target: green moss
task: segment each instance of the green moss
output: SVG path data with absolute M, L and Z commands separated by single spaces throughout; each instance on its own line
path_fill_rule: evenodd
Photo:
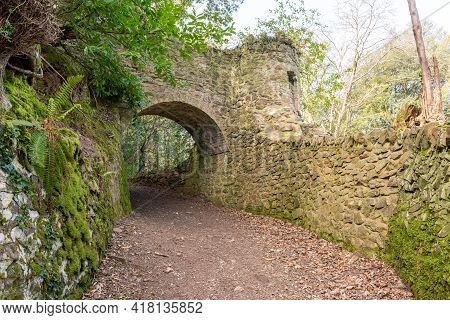
M 81 74 L 86 74 L 86 70 L 78 63 L 68 55 L 66 53 L 63 49 L 47 45 L 43 47 L 42 54 L 49 63 L 62 74 L 66 77 L 73 76 Z
M 13 186 L 15 193 L 26 192 L 24 193 L 30 194 L 31 188 L 29 181 L 19 173 L 16 169 L 13 164 L 14 155 L 13 154 L 16 150 L 15 146 L 15 142 L 17 138 L 17 132 L 12 128 L 4 124 L 0 123 L 0 169 L 8 175 L 8 181 L 11 186 Z
M 77 227 L 75 225 L 72 219 L 73 218 L 68 218 L 65 223 L 67 232 L 67 235 L 71 238 L 75 239 L 79 239 L 81 238 L 81 234 Z
M 87 260 L 86 248 L 90 246 L 90 242 L 91 238 L 88 224 L 89 218 L 87 212 L 87 202 L 89 195 L 88 187 L 82 178 L 80 167 L 78 160 L 80 145 L 77 135 L 72 131 L 65 129 L 60 132 L 62 136 L 57 143 L 57 148 L 62 151 L 57 153 L 56 166 L 52 174 L 56 175 L 53 190 L 52 204 L 63 218 L 63 236 L 64 250 L 69 261 L 66 268 L 66 272 L 71 276 L 81 273 L 83 271 L 83 261 Z
M 40 276 L 43 270 L 40 264 L 36 263 L 34 260 L 30 262 L 29 265 L 33 275 L 36 276 Z
M 394 266 L 401 278 L 405 280 L 411 287 L 416 297 L 420 299 L 450 299 L 450 265 L 449 261 L 450 253 L 450 241 L 448 237 L 443 239 L 436 236 L 440 228 L 436 223 L 436 219 L 433 214 L 425 204 L 423 207 L 420 217 L 415 217 L 406 219 L 405 215 L 408 210 L 408 206 L 402 203 L 398 208 L 397 212 L 390 220 L 386 247 L 383 257 L 386 261 Z
M 27 189 L 32 197 L 34 210 L 38 210 L 40 214 L 35 226 L 34 239 L 40 239 L 41 247 L 29 263 L 31 275 L 42 279 L 42 288 L 39 298 L 57 299 L 71 297 L 81 297 L 82 293 L 89 285 L 110 238 L 114 223 L 119 216 L 131 211 L 127 178 L 123 166 L 116 175 L 105 175 L 106 168 L 120 159 L 119 134 L 114 118 L 104 117 L 104 110 L 91 107 L 89 98 L 85 96 L 81 102 L 84 106 L 84 112 L 75 112 L 62 123 L 58 123 L 55 130 L 55 141 L 51 149 L 53 160 L 49 170 L 32 167 L 27 158 L 29 140 L 32 128 L 10 128 L 0 124 L 0 168 L 14 180 L 18 193 Z M 38 94 L 20 78 L 10 77 L 8 90 L 13 106 L 10 112 L 0 111 L 0 119 L 4 120 L 23 119 L 33 121 L 45 118 L 46 111 L 39 99 Z M 19 161 L 30 171 L 34 171 L 40 180 L 31 182 L 16 171 L 12 163 L 15 155 L 19 155 Z M 80 133 L 92 140 L 96 153 L 82 154 L 79 137 Z M 25 280 L 22 270 L 18 270 L 17 278 L 18 284 L 8 290 L 9 294 L 20 290 Z M 116 184 L 120 192 L 120 204 L 113 201 L 111 184 Z M 18 216 L 25 228 L 29 228 L 29 220 L 25 210 L 23 215 Z M 72 293 L 63 290 L 74 281 L 78 282 Z M 46 186 L 47 200 L 43 201 L 39 195 L 43 186 Z M 50 176 L 52 181 L 48 185 L 44 183 Z M 60 270 L 65 263 L 65 270 Z M 91 186 L 97 186 L 94 191 Z
M 353 252 L 357 251 L 355 246 L 349 241 L 344 239 L 339 238 L 327 232 L 319 232 L 319 236 L 324 239 L 334 243 L 344 248 L 349 251 Z M 368 252 L 361 252 L 362 254 L 367 255 L 373 255 Z
M 81 271 L 81 267 L 80 260 L 77 255 L 73 252 L 69 255 L 69 262 L 66 267 L 66 271 L 68 276 L 73 276 L 80 273 Z
M 272 209 L 270 209 L 262 207 L 253 207 L 249 205 L 247 205 L 245 209 L 245 211 L 258 215 L 264 215 L 283 220 L 300 226 L 304 226 L 304 219 L 301 217 L 296 217 L 289 213 L 279 212 Z
M 120 195 L 120 203 L 124 214 L 129 214 L 132 210 L 131 205 L 129 188 L 128 183 L 128 179 L 124 162 L 121 160 L 120 172 L 119 173 Z
M 24 79 L 20 77 L 14 77 L 9 73 L 5 80 L 4 85 L 6 93 L 13 107 L 12 112 L 15 118 L 24 120 L 33 121 L 38 118 L 44 118 L 47 114 L 47 107 L 39 99 L 34 89 L 26 83 Z

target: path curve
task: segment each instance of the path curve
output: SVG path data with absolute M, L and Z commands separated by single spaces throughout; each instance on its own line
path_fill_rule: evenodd
M 316 236 L 311 232 L 287 222 L 269 217 L 252 215 L 241 211 L 216 206 L 196 197 L 188 197 L 143 186 L 133 186 L 131 192 L 135 214 L 121 219 L 114 230 L 113 239 L 101 264 L 97 277 L 84 298 L 107 299 L 407 299 L 412 297 L 411 292 L 396 275 L 393 269 L 377 259 L 371 259 L 352 253 Z

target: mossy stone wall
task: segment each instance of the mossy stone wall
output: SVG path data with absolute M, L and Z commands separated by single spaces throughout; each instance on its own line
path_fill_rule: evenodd
M 54 149 L 55 161 L 49 172 L 32 166 L 27 155 L 31 128 L 7 125 L 9 121 L 16 119 L 37 120 L 46 117 L 45 95 L 40 95 L 21 78 L 9 75 L 5 86 L 13 107 L 8 112 L 0 109 L 0 271 L 0 299 L 45 299 L 80 298 L 84 290 L 88 287 L 102 257 L 117 218 L 131 211 L 127 181 L 123 168 L 119 142 L 119 132 L 120 118 L 118 112 L 106 106 L 93 106 L 86 91 L 78 94 L 84 112 L 74 112 L 62 123 L 58 124 L 58 138 Z M 43 184 L 44 178 L 49 173 L 55 182 L 51 190 L 45 191 Z
M 339 242 L 348 248 L 367 254 L 381 257 L 396 267 L 400 275 L 411 285 L 418 298 L 450 298 L 449 263 L 450 238 L 449 153 L 450 129 L 446 126 L 429 125 L 400 132 L 386 129 L 374 131 L 366 135 L 360 134 L 336 140 L 328 137 L 306 136 L 299 140 L 275 142 L 259 137 L 231 140 L 228 153 L 212 157 L 197 155 L 189 173 L 185 176 L 187 180 L 185 187 L 200 193 L 214 202 L 260 214 L 268 214 L 294 220 L 323 237 Z

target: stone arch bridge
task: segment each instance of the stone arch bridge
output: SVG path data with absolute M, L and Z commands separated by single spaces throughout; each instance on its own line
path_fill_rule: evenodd
M 287 42 L 272 39 L 249 43 L 237 49 L 224 51 L 211 49 L 204 54 L 197 55 L 189 62 L 184 61 L 175 63 L 174 69 L 178 84 L 177 88 L 170 86 L 151 75 L 146 77 L 146 90 L 153 95 L 152 105 L 141 111 L 139 115 L 159 115 L 178 122 L 192 135 L 200 151 L 206 155 L 216 155 L 234 151 L 231 146 L 233 138 L 241 131 L 275 140 L 285 139 L 287 137 L 298 136 L 300 129 L 294 110 L 297 108 L 295 94 L 296 78 L 299 69 L 297 63 L 298 59 L 296 50 Z

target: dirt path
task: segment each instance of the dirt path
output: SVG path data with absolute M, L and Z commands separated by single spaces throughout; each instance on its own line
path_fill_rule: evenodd
M 396 275 L 393 269 L 378 260 L 365 258 L 345 250 L 316 236 L 308 231 L 283 221 L 263 216 L 255 216 L 239 211 L 215 206 L 200 199 L 167 193 L 160 195 L 159 191 L 135 185 L 132 189 L 132 198 L 135 214 L 121 220 L 114 231 L 114 236 L 106 257 L 103 261 L 96 279 L 85 298 L 108 299 L 404 299 L 412 296 L 409 290 Z

